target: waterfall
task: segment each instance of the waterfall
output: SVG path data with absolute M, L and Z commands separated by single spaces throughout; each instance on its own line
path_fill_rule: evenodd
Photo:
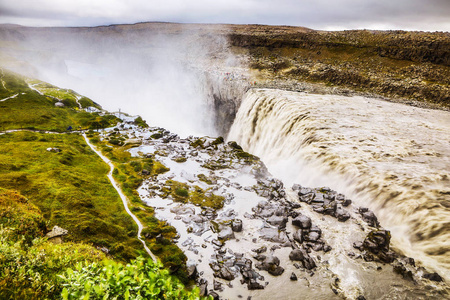
M 242 102 L 228 136 L 228 140 L 235 140 L 248 152 L 260 156 L 274 176 L 283 180 L 286 184 L 299 183 L 304 186 L 327 186 L 345 194 L 359 205 L 368 207 L 375 211 L 382 225 L 392 232 L 392 245 L 397 251 L 414 258 L 423 265 L 438 272 L 446 279 L 450 279 L 450 166 L 450 112 L 429 110 L 381 100 L 362 97 L 349 97 L 330 95 L 317 95 L 276 90 L 253 89 L 247 92 Z

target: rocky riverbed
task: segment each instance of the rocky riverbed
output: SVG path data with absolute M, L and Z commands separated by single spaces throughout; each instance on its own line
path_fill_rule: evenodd
M 329 299 L 338 298 L 361 299 L 376 299 L 397 297 L 423 299 L 440 299 L 448 297 L 448 288 L 440 276 L 415 265 L 414 259 L 402 256 L 390 249 L 390 233 L 381 227 L 374 213 L 366 208 L 356 206 L 344 195 L 325 187 L 313 188 L 303 187 L 300 183 L 286 188 L 282 182 L 271 176 L 260 159 L 243 151 L 239 145 L 233 142 L 224 142 L 223 138 L 193 137 L 182 138 L 162 128 L 154 127 L 144 129 L 122 122 L 113 132 L 128 136 L 134 147 L 129 150 L 133 156 L 147 156 L 159 161 L 169 168 L 168 172 L 146 179 L 138 190 L 143 202 L 154 208 L 156 217 L 165 220 L 177 229 L 178 235 L 173 241 L 186 253 L 191 277 L 195 279 L 203 294 L 212 296 L 216 299 L 265 299 L 277 297 L 283 299 L 297 299 L 300 294 L 306 298 Z M 112 131 L 107 130 L 100 135 L 106 139 Z

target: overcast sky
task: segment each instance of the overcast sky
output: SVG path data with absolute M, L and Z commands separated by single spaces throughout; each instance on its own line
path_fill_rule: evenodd
M 346 29 L 393 29 L 439 31 L 450 31 L 450 0 L 160 0 L 0 0 L 0 23 L 11 23 L 30 26 L 89 26 L 156 21 L 195 23 L 220 23 L 288 25 L 304 26 L 315 29 L 335 30 Z

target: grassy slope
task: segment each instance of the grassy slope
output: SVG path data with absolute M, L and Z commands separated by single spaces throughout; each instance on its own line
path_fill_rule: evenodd
M 127 259 L 137 256 L 136 249 L 142 249 L 140 244 L 135 237 L 137 229 L 134 223 L 124 210 L 117 193 L 111 185 L 106 176 L 109 169 L 85 143 L 82 137 L 76 134 L 47 134 L 27 132 L 16 132 L 0 135 L 0 187 L 19 190 L 23 194 L 31 199 L 42 211 L 45 218 L 50 221 L 50 225 L 58 225 L 69 230 L 70 234 L 67 239 L 74 241 L 82 241 L 109 248 L 112 254 Z M 56 147 L 62 150 L 59 154 L 45 150 L 51 147 Z
M 53 225 L 59 225 L 69 230 L 68 240 L 81 241 L 107 247 L 114 256 L 127 260 L 134 257 L 142 250 L 142 246 L 136 239 L 136 225 L 125 212 L 120 199 L 106 177 L 108 168 L 95 153 L 90 150 L 81 136 L 77 134 L 49 134 L 34 132 L 17 132 L 0 135 L 0 187 L 18 190 L 31 199 L 42 211 L 45 218 Z M 102 116 L 80 111 L 75 101 L 78 97 L 82 106 L 97 106 L 90 99 L 81 97 L 72 91 L 60 89 L 47 83 L 27 80 L 45 96 L 30 89 L 24 78 L 5 70 L 2 78 L 9 90 L 3 90 L 4 98 L 21 92 L 26 94 L 0 103 L 0 129 L 13 129 L 31 127 L 54 131 L 64 131 L 70 123 L 74 128 L 78 124 L 89 127 L 109 126 L 117 121 L 113 116 Z M 159 257 L 166 267 L 170 268 L 181 280 L 186 281 L 185 254 L 170 241 L 176 236 L 176 230 L 165 222 L 160 221 L 154 217 L 153 209 L 145 206 L 140 199 L 136 191 L 143 179 L 141 172 L 142 168 L 148 169 L 152 176 L 168 171 L 162 164 L 151 159 L 133 158 L 127 150 L 130 146 L 121 147 L 116 143 L 124 141 L 113 137 L 110 144 L 113 148 L 106 146 L 95 138 L 98 133 L 91 131 L 88 135 L 116 165 L 115 177 L 121 184 L 122 189 L 131 201 L 130 207 L 146 227 L 144 231 L 150 248 Z M 52 104 L 57 101 L 52 97 L 68 100 L 65 108 L 57 108 Z M 62 149 L 60 153 L 45 151 L 51 147 Z M 147 126 L 143 120 L 138 118 L 136 123 L 141 126 Z M 161 234 L 163 239 L 155 239 Z
M 101 116 L 97 113 L 89 113 L 78 110 L 78 105 L 75 99 L 75 93 L 57 88 L 47 84 L 39 83 L 34 87 L 46 93 L 42 95 L 30 88 L 24 78 L 18 75 L 3 69 L 2 78 L 3 84 L 0 84 L 0 99 L 4 99 L 11 96 L 18 94 L 17 97 L 0 102 L 0 130 L 16 129 L 24 128 L 62 132 L 70 126 L 75 129 L 82 128 L 91 128 L 104 127 L 118 122 L 117 118 L 111 115 L 107 115 Z M 53 105 L 59 100 L 67 105 L 62 108 Z M 82 103 L 94 103 L 90 100 L 84 97 Z M 58 95 L 58 99 L 53 97 Z
M 0 299 L 122 299 L 128 299 L 127 294 L 132 300 L 140 296 L 149 299 L 199 299 L 198 289 L 189 292 L 178 280 L 171 277 L 168 272 L 159 264 L 140 258 L 125 265 L 119 262 L 107 259 L 102 252 L 89 245 L 69 242 L 57 245 L 53 244 L 42 237 L 47 230 L 45 222 L 38 208 L 17 192 L 0 188 Z
M 131 145 L 119 146 L 127 138 L 119 132 L 115 132 L 109 139 L 100 141 L 97 132 L 91 132 L 88 136 L 95 145 L 113 162 L 116 167 L 112 175 L 120 185 L 123 191 L 130 200 L 130 207 L 133 212 L 141 221 L 145 227 L 142 233 L 146 240 L 147 244 L 151 250 L 171 272 L 184 282 L 188 282 L 186 264 L 187 259 L 185 255 L 172 241 L 177 235 L 176 229 L 168 224 L 167 222 L 158 220 L 154 215 L 154 211 L 152 207 L 148 207 L 142 202 L 136 189 L 140 186 L 145 177 L 157 176 L 170 170 L 158 161 L 151 158 L 136 157 L 132 157 L 129 151 Z M 147 170 L 149 174 L 145 176 L 141 173 L 143 169 Z
M 137 227 L 124 210 L 122 203 L 116 192 L 106 177 L 109 168 L 88 146 L 79 134 L 48 134 L 33 132 L 17 132 L 0 135 L 0 187 L 18 190 L 31 199 L 41 210 L 51 225 L 58 225 L 69 230 L 68 240 L 81 241 L 108 248 L 114 256 L 127 260 L 136 257 L 142 246 L 136 238 Z M 20 94 L 17 97 L 0 102 L 0 129 L 10 129 L 31 128 L 54 131 L 65 131 L 68 126 L 98 127 L 109 126 L 117 122 L 117 118 L 107 114 L 103 116 L 79 110 L 75 98 L 81 98 L 83 104 L 96 106 L 90 99 L 82 98 L 70 90 L 64 90 L 39 81 L 30 81 L 34 87 L 45 93 L 45 96 L 30 88 L 24 77 L 2 69 L 1 75 L 0 94 L 3 99 L 12 95 Z M 53 105 L 57 101 L 56 97 L 66 103 L 65 108 L 58 108 Z M 52 146 L 61 149 L 60 153 L 45 151 Z

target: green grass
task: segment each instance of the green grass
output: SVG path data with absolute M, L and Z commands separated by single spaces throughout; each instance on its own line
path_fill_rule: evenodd
M 6 89 L 0 84 L 0 100 L 12 95 L 19 94 L 17 97 L 1 102 L 0 103 L 0 130 L 18 129 L 22 128 L 63 132 L 70 126 L 74 129 L 85 129 L 90 128 L 95 129 L 107 127 L 117 124 L 119 119 L 112 115 L 101 115 L 98 113 L 89 113 L 79 110 L 75 101 L 75 97 L 73 92 L 60 89 L 47 84 L 44 90 L 47 95 L 41 95 L 29 87 L 23 78 L 5 70 L 3 79 L 5 83 Z M 66 105 L 65 107 L 55 107 L 56 99 L 51 96 L 46 96 L 50 94 L 60 97 Z M 90 102 L 87 98 L 83 103 Z M 45 84 L 41 83 L 37 87 Z
M 180 182 L 172 180 L 167 180 L 163 189 L 164 194 L 163 197 L 165 198 L 170 196 L 175 201 L 185 203 L 191 203 L 200 207 L 205 208 L 209 207 L 210 208 L 218 209 L 222 208 L 225 199 L 223 196 L 219 196 L 215 195 L 208 190 L 210 189 L 204 190 L 196 185 L 191 186 L 185 183 Z
M 112 161 L 115 166 L 113 173 L 114 178 L 120 185 L 122 190 L 130 201 L 129 206 L 133 212 L 145 226 L 142 234 L 145 238 L 147 244 L 153 253 L 158 256 L 162 263 L 167 268 L 184 283 L 188 283 L 186 264 L 187 259 L 184 253 L 172 241 L 177 235 L 176 229 L 168 224 L 167 222 L 158 220 L 154 215 L 154 211 L 152 207 L 147 207 L 140 198 L 137 189 L 145 178 L 152 178 L 170 170 L 160 162 L 151 158 L 139 157 L 132 157 L 128 150 L 132 147 L 128 145 L 122 146 L 114 142 L 116 140 L 123 140 L 126 138 L 118 132 L 108 139 L 100 140 L 98 132 L 91 132 L 87 135 L 93 143 Z M 148 171 L 149 175 L 143 175 L 142 170 Z
M 86 144 L 83 138 L 76 134 L 48 134 L 28 132 L 17 132 L 0 135 L 0 187 L 18 190 L 24 195 L 30 198 L 36 206 L 40 208 L 45 219 L 50 221 L 50 225 L 57 225 L 69 230 L 68 241 L 81 241 L 109 248 L 112 254 L 126 260 L 137 256 L 138 252 L 142 247 L 135 237 L 137 230 L 136 225 L 123 209 L 123 205 L 117 193 L 112 186 L 106 176 L 109 168 Z M 52 146 L 61 149 L 60 153 L 45 151 Z
M 126 264 L 106 258 L 105 254 L 91 246 L 80 243 L 66 242 L 62 244 L 54 244 L 42 237 L 46 230 L 46 225 L 38 208 L 27 199 L 15 191 L 0 189 L 0 299 L 28 299 L 32 300 L 47 299 L 199 299 L 199 288 L 187 290 L 184 285 L 159 263 L 141 257 Z

